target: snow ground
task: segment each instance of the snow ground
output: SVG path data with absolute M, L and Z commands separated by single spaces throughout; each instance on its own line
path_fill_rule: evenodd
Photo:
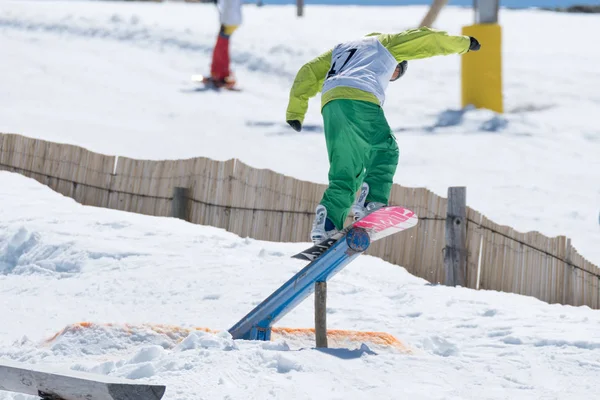
M 329 328 L 388 332 L 406 344 L 411 353 L 369 345 L 317 351 L 309 341 L 294 346 L 283 338 L 269 343 L 233 341 L 225 331 L 305 264 L 288 257 L 306 244 L 272 243 L 241 238 L 217 228 L 194 225 L 182 221 L 82 206 L 25 177 L 0 171 L 0 203 L 7 206 L 0 209 L 0 302 L 2 309 L 0 331 L 0 357 L 27 363 L 40 363 L 167 385 L 166 400 L 267 398 L 306 399 L 320 398 L 503 399 L 590 399 L 600 388 L 597 378 L 600 368 L 600 312 L 584 307 L 550 305 L 528 296 L 431 285 L 400 268 L 367 255 L 357 259 L 328 283 L 328 322 Z M 302 328 L 313 326 L 312 300 L 308 300 L 282 319 L 278 326 Z M 206 327 L 221 333 L 171 331 L 172 337 L 142 325 L 168 324 L 183 328 Z M 46 341 L 69 325 L 82 321 L 95 323 L 87 329 L 71 328 L 50 342 Z M 0 391 L 0 400 L 23 400 L 31 398 Z
M 124 335 L 120 324 L 164 324 L 225 330 L 304 265 L 287 257 L 307 244 L 268 243 L 241 238 L 222 230 L 163 219 L 81 206 L 26 178 L 0 171 L 0 358 L 55 365 L 168 384 L 167 400 L 262 398 L 559 399 L 593 398 L 600 388 L 600 313 L 584 307 L 549 305 L 529 297 L 430 285 L 397 267 L 367 256 L 358 258 L 329 284 L 328 324 L 331 328 L 382 331 L 393 334 L 413 350 L 411 355 L 388 348 L 342 349 L 325 353 L 282 340 L 267 344 L 233 341 L 224 334 L 192 333 L 180 345 L 146 327 L 131 328 L 135 335 Z M 216 12 L 211 5 L 168 3 L 1 1 L 0 6 L 0 131 L 80 145 L 101 153 L 155 159 L 206 156 L 223 160 L 236 157 L 253 166 L 268 168 L 303 179 L 325 183 L 328 168 L 317 99 L 312 100 L 304 131 L 298 135 L 285 125 L 284 114 L 292 78 L 301 64 L 340 41 L 374 31 L 395 31 L 414 26 L 425 14 L 425 7 L 310 7 L 305 19 L 296 20 L 293 7 L 244 7 L 244 23 L 232 40 L 233 67 L 244 91 L 240 93 L 197 92 L 189 81 L 190 74 L 207 71 L 217 25 Z M 549 236 L 564 234 L 572 238 L 574 246 L 590 261 L 600 264 L 600 130 L 597 117 L 600 81 L 596 40 L 600 29 L 595 16 L 502 10 L 506 114 L 498 115 L 485 110 L 460 110 L 460 58 L 452 56 L 411 62 L 406 77 L 390 87 L 385 110 L 400 145 L 401 157 L 395 181 L 406 186 L 425 186 L 445 197 L 447 186 L 468 186 L 468 204 L 494 220 L 522 231 L 537 230 Z M 472 19 L 469 9 L 447 8 L 435 26 L 456 33 Z M 282 327 L 312 327 L 312 305 L 310 299 L 279 322 Z M 97 323 L 90 329 L 70 330 L 51 343 L 39 344 L 69 325 L 82 321 Z M 25 400 L 29 397 L 0 392 L 0 400 Z

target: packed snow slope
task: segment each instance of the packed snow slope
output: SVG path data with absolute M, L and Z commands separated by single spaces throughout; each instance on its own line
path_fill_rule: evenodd
M 329 281 L 327 315 L 329 328 L 387 332 L 404 342 L 411 352 L 369 345 L 316 350 L 312 342 L 295 343 L 281 339 L 269 342 L 234 341 L 225 331 L 305 264 L 289 257 L 307 244 L 273 243 L 241 238 L 220 229 L 190 224 L 176 219 L 154 217 L 83 206 L 30 179 L 9 172 L 0 173 L 0 358 L 96 373 L 167 385 L 166 400 L 234 399 L 588 399 L 600 392 L 600 312 L 584 307 L 550 305 L 528 296 L 431 285 L 400 268 L 369 256 L 361 256 Z M 280 321 L 277 326 L 302 328 L 313 326 L 312 296 Z M 172 325 L 182 328 L 205 327 L 221 332 L 213 333 L 170 329 L 156 325 Z M 0 391 L 0 400 L 29 400 L 33 398 Z M 86 327 L 70 325 L 82 321 L 93 323 Z
M 224 332 L 305 264 L 289 257 L 307 244 L 273 243 L 242 238 L 216 228 L 80 205 L 34 181 L 12 173 L 0 172 L 0 358 L 167 384 L 166 400 L 231 399 L 591 399 L 600 392 L 600 312 L 584 307 L 550 305 L 527 296 L 431 285 L 399 267 L 362 255 L 329 282 L 328 317 L 329 328 L 387 332 L 404 342 L 411 352 L 371 345 L 315 351 L 311 342 L 280 339 L 270 343 L 234 341 Z M 295 19 L 293 7 L 244 7 L 245 22 L 232 39 L 233 66 L 244 92 L 222 93 L 196 91 L 188 76 L 207 71 L 218 20 L 213 5 L 100 2 L 0 1 L 0 131 L 80 145 L 107 154 L 156 159 L 205 156 L 223 160 L 236 157 L 253 166 L 268 168 L 303 179 L 325 183 L 328 167 L 317 98 L 312 101 L 304 132 L 297 134 L 284 123 L 287 95 L 296 70 L 306 61 L 340 41 L 375 31 L 396 31 L 414 26 L 424 15 L 425 7 L 308 7 L 305 19 Z M 385 109 L 402 151 L 395 182 L 408 186 L 425 186 L 445 196 L 447 186 L 468 185 L 468 203 L 498 222 L 520 229 L 570 235 L 581 253 L 599 264 L 600 146 L 598 74 L 597 17 L 540 12 L 503 10 L 506 114 L 500 116 L 485 110 L 460 110 L 459 58 L 452 56 L 411 62 L 406 77 L 390 87 Z M 444 10 L 436 26 L 454 33 L 472 20 L 471 11 L 450 7 Z M 286 327 L 313 327 L 313 310 L 311 297 L 277 324 Z M 34 398 L 0 392 L 0 400 L 30 400 Z M 192 328 L 205 327 L 221 332 L 211 333 Z
M 238 158 L 255 167 L 264 167 L 302 179 L 326 183 L 328 166 L 318 97 L 311 101 L 303 132 L 296 133 L 284 123 L 288 92 L 299 66 L 339 42 L 375 31 L 392 32 L 414 27 L 427 11 L 424 6 L 396 7 L 308 6 L 305 18 L 295 18 L 294 6 L 244 6 L 244 23 L 232 38 L 232 67 L 244 92 L 239 93 L 200 91 L 189 80 L 191 74 L 209 72 L 210 58 L 218 26 L 217 12 L 212 4 L 102 2 L 0 1 L 0 88 L 0 131 L 80 145 L 105 154 L 154 159 L 204 156 L 222 160 Z M 500 16 L 504 31 L 503 40 L 505 114 L 460 108 L 460 56 L 448 56 L 410 62 L 406 76 L 389 87 L 385 110 L 402 152 L 394 182 L 407 186 L 426 187 L 445 197 L 449 186 L 468 186 L 468 204 L 497 222 L 522 231 L 538 230 L 549 236 L 568 235 L 576 248 L 591 261 L 600 264 L 600 163 L 599 86 L 597 39 L 600 35 L 598 16 L 562 14 L 543 11 L 502 9 Z M 434 26 L 459 35 L 462 26 L 472 23 L 472 10 L 447 6 Z

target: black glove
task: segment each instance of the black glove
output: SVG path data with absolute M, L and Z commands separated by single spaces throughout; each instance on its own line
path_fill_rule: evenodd
M 302 128 L 302 124 L 297 120 L 289 120 L 287 121 L 286 121 L 295 131 L 300 132 Z
M 481 46 L 477 39 L 473 38 L 475 37 L 470 37 L 470 42 L 469 51 L 478 51 L 481 47 Z

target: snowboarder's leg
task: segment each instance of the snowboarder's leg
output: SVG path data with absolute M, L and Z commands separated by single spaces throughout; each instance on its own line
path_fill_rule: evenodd
M 363 180 L 364 176 L 366 158 L 370 150 L 370 145 L 365 139 L 362 131 L 368 122 L 363 119 L 362 109 L 365 102 L 339 99 L 329 102 L 322 110 L 325 128 L 325 134 L 330 166 L 328 177 L 329 184 L 320 203 L 327 209 L 327 215 L 337 229 L 342 229 L 350 208 L 354 200 L 355 195 Z
M 242 24 L 242 0 L 218 0 L 217 5 L 219 11 L 220 29 L 216 44 L 213 50 L 213 55 L 211 67 L 211 76 L 215 84 L 231 84 L 233 79 L 230 69 L 229 44 L 229 40 L 234 31 Z
M 225 83 L 226 79 L 230 77 L 231 73 L 230 68 L 229 45 L 229 41 L 231 34 L 236 30 L 237 26 L 222 25 L 213 51 L 211 67 L 211 77 L 217 84 L 221 82 Z
M 372 125 L 371 140 L 372 147 L 367 164 L 367 172 L 364 180 L 369 186 L 369 192 L 366 199 L 366 204 L 375 202 L 387 205 L 393 183 L 393 179 L 397 166 L 399 158 L 399 150 L 394 136 L 386 120 L 382 109 L 379 108 L 380 115 Z

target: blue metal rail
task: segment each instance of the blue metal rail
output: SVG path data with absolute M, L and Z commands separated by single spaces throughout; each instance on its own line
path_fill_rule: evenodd
M 229 332 L 234 339 L 259 340 L 270 341 L 272 325 L 284 316 L 314 292 L 315 282 L 324 282 L 328 280 L 368 248 L 370 244 L 370 238 L 366 231 L 360 228 L 353 228 L 327 251 L 296 274 L 231 328 Z

